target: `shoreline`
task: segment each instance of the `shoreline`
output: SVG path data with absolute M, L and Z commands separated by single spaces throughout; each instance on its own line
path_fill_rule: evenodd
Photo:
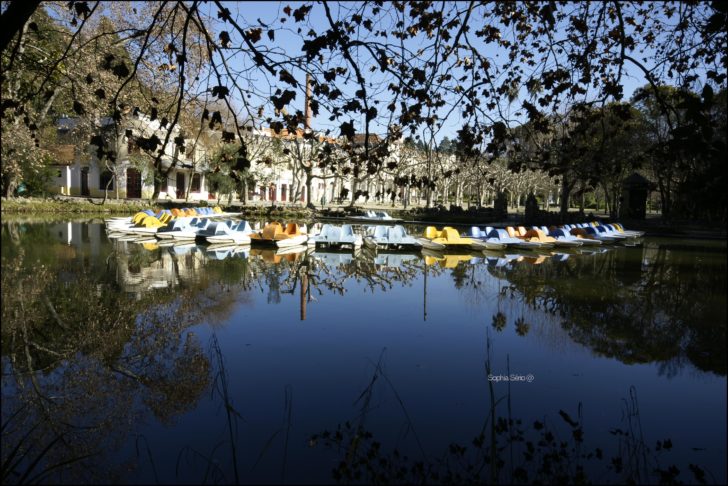
M 1 198 L 0 209 L 3 216 L 16 215 L 57 215 L 61 214 L 99 216 L 114 214 L 132 214 L 151 206 L 147 200 L 121 200 L 109 199 L 102 205 L 100 199 L 67 197 L 37 198 L 22 198 Z M 523 213 L 509 213 L 506 218 L 497 218 L 491 207 L 474 210 L 451 211 L 417 207 L 405 209 L 371 206 L 375 209 L 384 210 L 407 224 L 448 225 L 460 227 L 471 225 L 503 227 L 509 225 L 525 225 Z M 691 221 L 664 222 L 659 215 L 651 214 L 645 220 L 621 220 L 626 228 L 647 231 L 646 236 L 684 238 L 727 239 L 725 226 Z M 342 216 L 341 222 L 357 222 L 344 217 L 351 210 L 347 207 L 312 209 L 299 205 L 289 205 L 251 204 L 244 207 L 238 202 L 230 205 L 219 204 L 224 211 L 237 212 L 244 217 L 279 219 L 295 218 L 312 221 L 334 214 Z M 182 201 L 158 201 L 150 207 L 161 209 L 202 206 L 215 207 L 217 201 L 194 201 L 186 203 Z M 588 221 L 594 219 L 609 219 L 608 215 L 591 213 L 584 215 L 573 211 L 567 219 L 571 222 Z M 547 225 L 555 224 L 560 217 L 557 213 L 541 211 L 538 220 L 528 224 Z M 353 210 L 368 209 L 367 205 L 354 206 Z

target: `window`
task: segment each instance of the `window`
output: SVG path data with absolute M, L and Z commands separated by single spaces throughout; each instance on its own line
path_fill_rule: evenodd
M 109 183 L 108 189 L 113 191 L 114 187 L 113 175 L 110 171 L 106 170 L 100 174 L 99 183 L 99 188 L 104 191 Z
M 62 170 L 58 169 L 56 175 L 57 178 L 61 178 L 62 176 Z
M 190 192 L 200 192 L 201 181 L 201 177 L 200 174 L 193 174 L 191 184 Z

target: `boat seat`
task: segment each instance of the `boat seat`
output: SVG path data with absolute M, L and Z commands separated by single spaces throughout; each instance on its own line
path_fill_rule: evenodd
M 341 227 L 340 232 L 341 236 L 349 237 L 350 236 L 354 236 L 354 232 L 352 226 L 348 224 L 343 224 Z
M 270 240 L 275 239 L 275 235 L 282 232 L 282 227 L 279 223 L 275 222 L 269 224 L 264 227 L 261 233 L 262 238 Z
M 450 242 L 455 242 L 460 240 L 460 236 L 459 232 L 455 229 L 451 227 L 445 227 L 442 231 L 441 236 Z
M 328 224 L 323 224 L 318 235 L 322 238 L 328 238 L 327 235 L 329 234 L 331 226 L 333 225 L 326 223 Z
M 374 237 L 377 238 L 386 238 L 388 233 L 388 228 L 385 226 L 376 226 L 374 230 Z
M 225 224 L 217 223 L 212 223 L 208 228 L 208 232 L 212 234 L 213 235 L 228 234 L 230 231 L 230 226 Z
M 301 234 L 301 232 L 298 224 L 294 223 L 289 223 L 286 225 L 285 234 L 286 234 L 290 236 L 295 236 Z
M 436 228 L 432 226 L 428 226 L 425 230 L 424 235 L 425 238 L 429 239 L 433 239 L 439 237 L 439 233 Z
M 530 238 L 532 242 L 533 240 L 543 243 L 549 242 L 553 242 L 554 238 L 547 236 L 544 232 L 539 229 L 533 229 L 528 231 L 524 234 L 524 238 Z
M 342 230 L 338 227 L 330 225 L 326 225 L 325 231 L 322 229 L 322 234 L 326 240 L 333 241 L 337 241 L 340 239 Z
M 407 236 L 404 229 L 401 225 L 397 225 L 390 228 L 388 232 L 388 237 L 391 242 L 400 242 Z
M 158 227 L 164 226 L 164 224 L 155 217 L 151 216 L 147 218 L 142 222 L 141 226 L 149 228 Z
M 252 232 L 248 223 L 246 220 L 244 220 L 233 223 L 230 227 L 231 230 L 246 233 L 248 233 Z
M 498 239 L 505 239 L 509 237 L 511 235 L 504 229 L 497 228 L 499 229 L 494 228 L 489 234 L 489 238 L 490 237 Z

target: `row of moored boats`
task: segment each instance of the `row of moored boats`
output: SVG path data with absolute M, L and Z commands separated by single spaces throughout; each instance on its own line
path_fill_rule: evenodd
M 223 212 L 219 207 L 163 210 L 156 213 L 148 209 L 126 218 L 111 218 L 105 221 L 110 237 L 134 236 L 176 241 L 204 241 L 211 244 L 227 244 L 238 245 L 255 244 L 270 245 L 280 248 L 293 247 L 302 245 L 335 248 L 354 248 L 365 247 L 384 250 L 413 250 L 422 249 L 444 251 L 449 249 L 498 250 L 513 248 L 530 250 L 560 248 L 588 247 L 618 243 L 630 244 L 644 232 L 627 230 L 619 223 L 603 223 L 595 222 L 548 227 L 542 226 L 527 228 L 523 226 L 501 228 L 472 226 L 464 235 L 454 228 L 447 226 L 441 229 L 431 226 L 426 227 L 422 235 L 412 235 L 400 224 L 363 226 L 363 231 L 357 232 L 351 224 L 323 224 L 319 231 L 308 232 L 306 226 L 295 223 L 282 224 L 278 222 L 271 222 L 255 230 L 247 221 L 231 219 L 237 214 Z

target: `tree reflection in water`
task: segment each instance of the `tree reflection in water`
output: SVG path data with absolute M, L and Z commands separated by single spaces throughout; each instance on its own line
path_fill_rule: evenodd
M 49 477 L 69 482 L 115 481 L 123 474 L 123 470 L 96 466 L 105 465 L 105 455 L 121 446 L 138 423 L 149 413 L 164 424 L 193 408 L 210 381 L 210 365 L 199 339 L 186 328 L 199 321 L 199 314 L 190 313 L 185 301 L 195 289 L 162 289 L 152 294 L 139 294 L 136 300 L 120 293 L 113 272 L 107 272 L 101 262 L 73 252 L 60 243 L 49 244 L 40 227 L 28 226 L 22 234 L 4 225 L 2 264 L 3 442 L 4 478 L 9 482 L 51 480 L 43 473 L 64 475 Z
M 686 363 L 725 376 L 725 307 L 714 304 L 726 295 L 724 258 L 717 272 L 705 272 L 695 259 L 661 243 L 557 261 L 538 255 L 491 259 L 468 255 L 446 257 L 360 252 L 355 254 L 301 251 L 283 255 L 270 250 L 205 248 L 194 245 L 179 245 L 169 248 L 116 241 L 107 258 L 91 258 L 85 249 L 49 241 L 47 226 L 4 224 L 2 238 L 3 461 L 11 458 L 12 469 L 3 479 L 16 483 L 26 471 L 27 479 L 47 479 L 37 474 L 63 472 L 62 481 L 123 481 L 125 464 L 109 468 L 103 456 L 118 449 L 149 414 L 164 424 L 192 409 L 210 386 L 215 365 L 189 327 L 204 322 L 214 325 L 229 322 L 235 308 L 251 300 L 253 290 L 265 293 L 269 304 L 277 304 L 287 294 L 300 296 L 300 319 L 306 319 L 306 306 L 327 294 L 344 296 L 350 283 L 362 284 L 370 292 L 388 292 L 404 286 L 422 285 L 425 306 L 428 278 L 448 275 L 464 300 L 475 305 L 496 298 L 497 311 L 488 322 L 500 332 L 511 322 L 519 335 L 532 334 L 534 322 L 524 308 L 558 317 L 570 338 L 599 354 L 628 363 L 660 362 L 669 376 Z
M 721 253 L 702 248 L 707 253 L 686 253 L 665 242 L 580 257 L 548 265 L 512 265 L 488 268 L 493 275 L 508 282 L 519 295 L 525 305 L 558 317 L 571 339 L 587 347 L 599 355 L 617 359 L 627 364 L 656 362 L 661 364 L 662 373 L 672 376 L 688 363 L 703 371 L 708 371 L 721 375 L 726 375 L 726 314 L 725 301 L 726 289 L 724 248 Z M 714 260 L 714 270 L 706 271 L 705 258 Z
M 280 256 L 268 250 L 246 252 L 235 249 L 215 255 L 191 244 L 162 248 L 155 243 L 114 242 L 107 258 L 92 258 L 92 249 L 55 242 L 47 226 L 8 224 L 3 225 L 2 282 L 3 420 L 3 480 L 10 482 L 60 480 L 67 482 L 113 482 L 122 480 L 130 464 L 108 467 L 108 455 L 118 450 L 149 413 L 164 425 L 193 408 L 210 385 L 213 365 L 198 338 L 187 328 L 201 322 L 227 322 L 235 306 L 248 300 L 247 290 L 267 288 L 269 303 L 279 303 L 281 293 L 294 293 L 305 285 L 301 304 L 313 300 L 312 289 L 319 295 L 328 292 L 343 294 L 346 279 L 366 280 L 371 290 L 390 290 L 396 282 L 407 283 L 417 276 L 417 265 L 401 267 L 379 260 L 355 260 L 335 268 L 302 252 Z

